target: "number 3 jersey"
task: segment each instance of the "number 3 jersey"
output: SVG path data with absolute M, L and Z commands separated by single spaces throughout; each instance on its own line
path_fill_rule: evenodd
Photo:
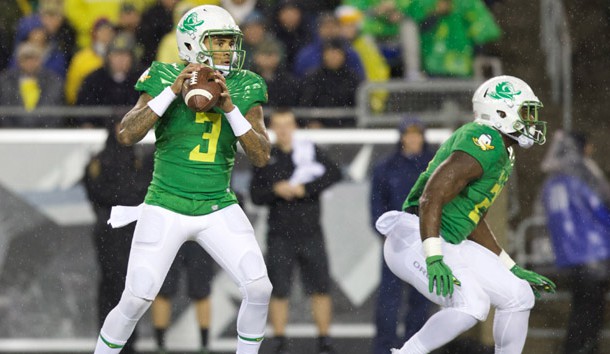
M 215 107 L 210 111 L 203 113 L 197 113 L 189 109 L 180 94 L 155 125 L 156 147 L 153 177 L 145 199 L 147 204 L 160 206 L 185 215 L 205 215 L 238 202 L 230 187 L 231 174 L 234 164 L 237 140 L 223 112 Z M 244 69 L 228 78 L 226 82 L 233 102 L 244 115 L 254 106 L 267 102 L 267 88 L 263 79 L 254 73 Z M 135 86 L 136 90 L 143 92 L 155 97 L 166 87 L 171 85 L 184 68 L 185 64 L 169 64 L 153 62 L 150 68 L 143 73 Z
M 469 184 L 452 200 L 443 207 L 441 221 L 441 236 L 450 243 L 457 244 L 466 239 L 471 233 L 504 186 L 512 171 L 514 160 L 512 148 L 506 149 L 500 132 L 488 126 L 475 122 L 471 122 L 464 125 L 454 132 L 446 142 L 442 144 L 426 170 L 419 177 L 403 205 L 403 211 L 412 206 L 417 206 L 427 181 L 439 165 L 443 163 L 454 151 L 463 151 L 477 160 L 483 169 L 483 176 Z

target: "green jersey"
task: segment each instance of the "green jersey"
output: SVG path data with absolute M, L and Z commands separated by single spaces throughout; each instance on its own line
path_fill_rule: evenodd
M 197 113 L 189 109 L 182 98 L 178 96 L 155 125 L 156 147 L 153 177 L 145 199 L 146 204 L 156 205 L 186 215 L 205 215 L 238 202 L 230 187 L 231 174 L 234 164 L 237 140 L 223 112 L 215 107 L 212 111 Z M 267 88 L 263 78 L 252 72 L 243 70 L 227 78 L 226 83 L 233 102 L 244 115 L 251 107 L 265 103 L 267 99 Z M 155 97 L 166 87 L 172 84 L 186 65 L 180 64 L 169 64 L 153 62 L 150 68 L 143 73 L 135 86 L 136 90 L 143 92 Z
M 438 166 L 442 163 L 455 151 L 463 151 L 477 160 L 480 164 L 483 170 L 482 176 L 469 184 L 452 200 L 443 207 L 441 221 L 441 236 L 449 243 L 458 244 L 469 236 L 500 192 L 508 179 L 512 171 L 514 160 L 512 148 L 506 149 L 501 134 L 497 130 L 482 124 L 473 122 L 464 125 L 453 133 L 451 137 L 441 146 L 426 170 L 420 176 L 413 187 L 403 205 L 403 211 L 412 206 L 418 206 L 420 197 L 428 180 Z

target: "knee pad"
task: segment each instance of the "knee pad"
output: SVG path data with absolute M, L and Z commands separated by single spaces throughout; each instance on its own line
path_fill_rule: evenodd
M 128 273 L 126 281 L 126 288 L 136 297 L 151 301 L 155 298 L 161 286 L 161 281 L 157 275 L 148 267 L 141 265 L 135 265 L 133 271 Z
M 490 297 L 478 286 L 469 286 L 462 289 L 458 293 L 454 293 L 454 307 L 455 309 L 468 314 L 480 321 L 485 321 L 490 311 L 491 303 Z
M 133 294 L 129 289 L 125 289 L 122 295 L 119 303 L 117 307 L 122 315 L 126 317 L 129 320 L 139 320 L 147 310 L 152 302 L 152 301 L 139 297 Z
M 535 296 L 531 288 L 531 287 L 527 281 L 522 280 L 518 282 L 516 286 L 512 287 L 512 294 L 510 301 L 505 305 L 498 308 L 503 311 L 510 311 L 514 312 L 527 311 L 531 310 L 535 304 Z
M 273 287 L 268 277 L 265 274 L 265 276 L 255 280 L 240 287 L 240 290 L 244 299 L 251 304 L 268 304 L 270 300 L 271 294 Z

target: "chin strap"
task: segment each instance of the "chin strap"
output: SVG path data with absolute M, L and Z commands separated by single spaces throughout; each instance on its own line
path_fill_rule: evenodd
M 505 133 L 503 134 L 514 140 L 518 142 L 518 143 L 521 148 L 528 149 L 532 147 L 534 145 L 535 141 L 531 138 L 521 134 L 519 136 L 515 136 L 511 134 Z
M 532 147 L 534 144 L 534 140 L 531 138 L 527 137 L 523 135 L 521 135 L 516 139 L 520 147 L 523 148 L 527 149 Z

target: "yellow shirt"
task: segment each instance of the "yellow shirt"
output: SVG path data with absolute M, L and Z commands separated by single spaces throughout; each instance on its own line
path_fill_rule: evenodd
M 164 36 L 161 41 L 158 48 L 157 52 L 157 56 L 156 60 L 160 62 L 167 63 L 178 63 L 182 61 L 179 57 L 177 45 L 176 33 L 172 31 Z
M 24 107 L 26 111 L 31 111 L 36 108 L 41 94 L 41 89 L 36 78 L 30 78 L 24 78 L 20 80 L 20 92 Z
M 94 24 L 98 19 L 104 17 L 116 25 L 118 21 L 121 5 L 127 1 L 124 0 L 64 0 L 64 9 L 66 17 L 70 23 L 75 29 L 77 33 L 77 43 L 80 48 L 85 48 L 89 46 L 91 42 L 91 31 Z M 148 7 L 156 3 L 156 0 L 130 0 L 129 3 L 134 5 L 141 13 Z
M 78 92 L 85 78 L 92 72 L 103 66 L 103 58 L 96 53 L 91 47 L 80 51 L 75 54 L 71 61 L 67 72 L 65 86 L 65 95 L 67 103 L 72 105 L 76 103 Z
M 379 50 L 373 38 L 367 35 L 360 35 L 352 42 L 352 46 L 359 56 L 364 69 L 365 74 L 367 81 L 378 82 L 387 81 L 390 76 L 390 68 L 386 60 Z M 376 112 L 382 111 L 385 107 L 389 92 L 377 90 L 371 94 L 371 108 Z

